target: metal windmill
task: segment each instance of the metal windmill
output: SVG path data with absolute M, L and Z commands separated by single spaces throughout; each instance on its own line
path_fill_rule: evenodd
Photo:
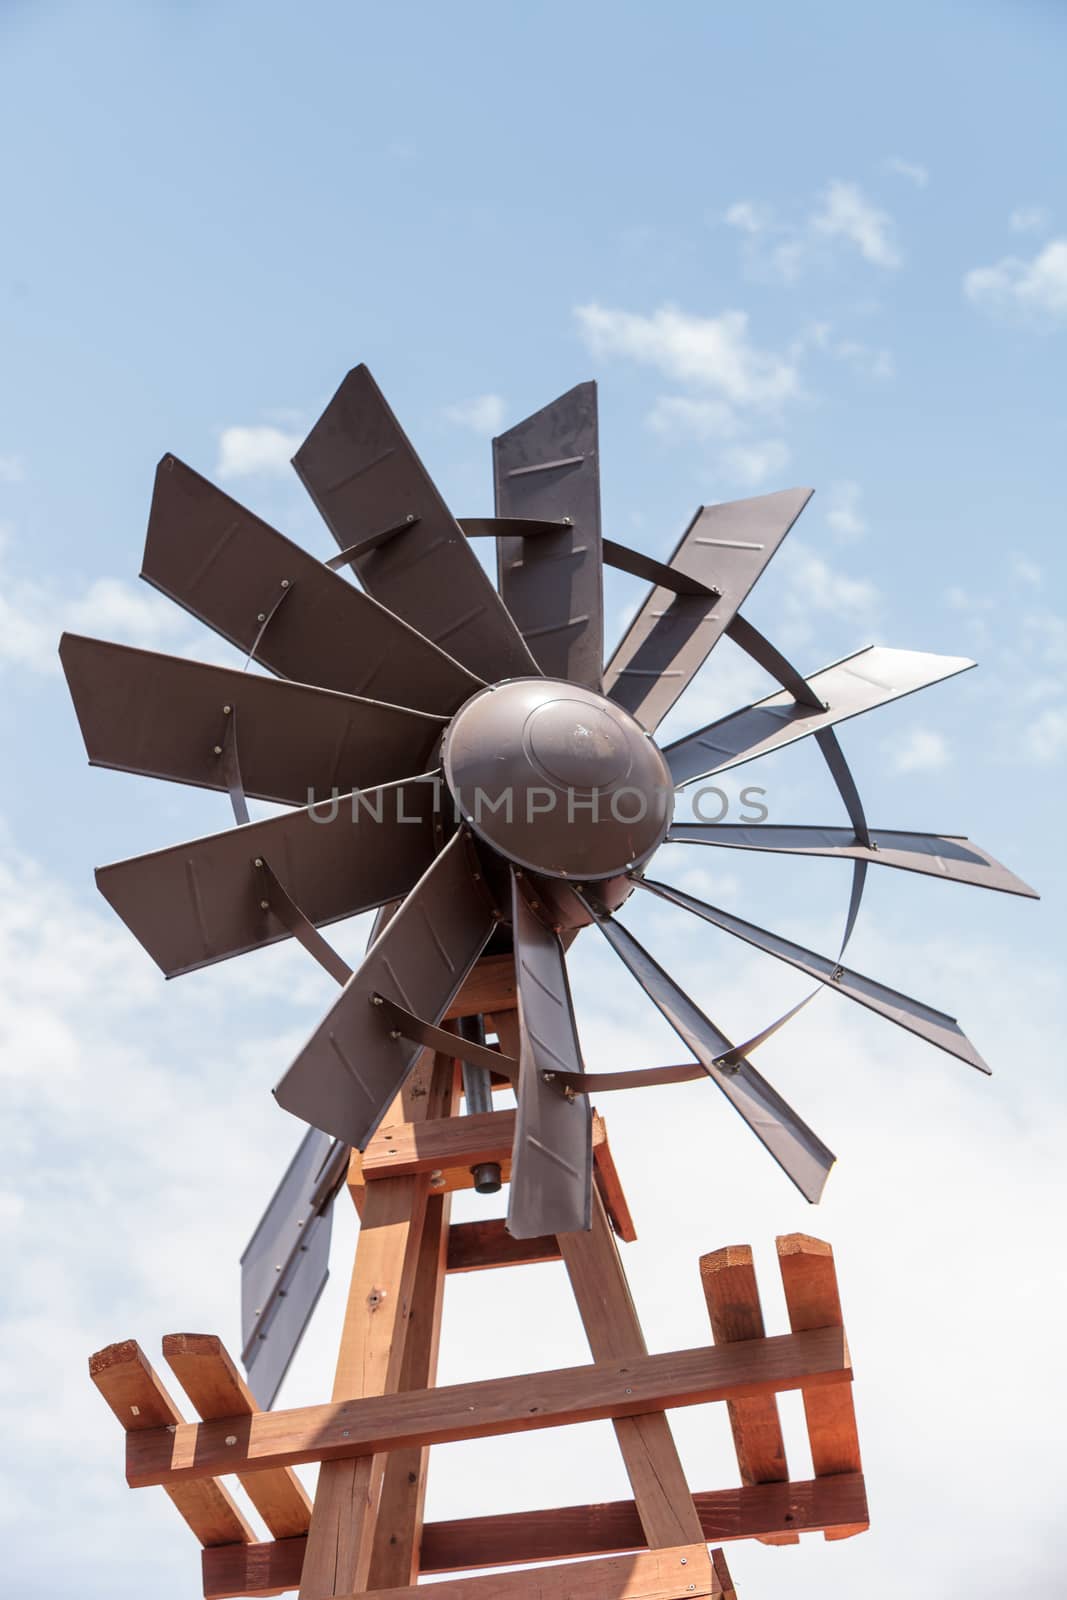
M 518 1098 L 507 1228 L 520 1239 L 589 1226 L 592 1092 L 710 1077 L 806 1197 L 817 1202 L 835 1157 L 754 1067 L 749 1054 L 800 1007 L 737 1046 L 634 938 L 615 915 L 636 886 L 789 964 L 984 1072 L 988 1070 L 954 1019 L 843 965 L 870 863 L 1024 895 L 1034 892 L 966 838 L 870 829 L 834 725 L 966 669 L 968 660 L 872 646 L 805 677 L 740 614 L 743 603 L 811 496 L 802 488 L 699 509 L 666 564 L 601 537 L 595 384 L 582 384 L 494 441 L 495 518 L 454 520 L 365 366 L 350 371 L 293 461 L 341 550 L 326 563 L 305 552 L 170 454 L 158 466 L 141 576 L 276 675 L 270 678 L 68 635 L 60 651 L 91 763 L 229 792 L 238 827 L 98 870 L 99 889 L 169 978 L 294 935 L 343 984 L 337 999 L 273 1091 L 282 1106 L 312 1125 L 244 1257 L 244 1356 L 258 1394 L 269 1405 L 326 1275 L 330 1208 L 348 1146 L 364 1147 L 425 1046 L 464 1058 L 468 1108 L 487 1106 L 491 1071 L 512 1080 Z M 853 862 L 852 892 L 841 951 L 827 958 L 645 875 L 664 842 L 833 857 Z M 586 1074 L 565 968 L 565 946 L 594 924 L 696 1058 L 685 1066 Z M 813 735 L 845 804 L 847 827 L 673 823 L 673 791 Z M 781 686 L 766 697 L 660 749 L 655 731 L 725 633 Z M 476 1021 L 457 1035 L 438 1026 L 474 964 L 485 951 L 514 951 L 522 1044 L 517 1057 L 487 1046 Z M 651 590 L 605 667 L 601 580 L 605 562 L 651 582 Z M 325 924 L 381 907 L 367 955 L 354 974 L 318 931 Z M 500 585 L 494 589 L 470 542 L 495 537 Z M 282 817 L 251 823 L 246 796 L 292 806 Z

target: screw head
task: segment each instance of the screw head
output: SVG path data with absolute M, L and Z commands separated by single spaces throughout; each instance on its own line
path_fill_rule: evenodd
M 260 908 L 263 910 L 269 910 L 269 901 L 265 899 L 260 901 Z
M 290 581 L 287 579 L 282 579 L 280 585 L 282 589 L 287 589 L 290 585 Z
M 257 620 L 260 624 L 266 621 L 266 614 L 261 612 L 257 614 Z
M 264 864 L 262 858 L 255 858 L 253 863 L 256 868 L 262 868 Z
M 222 746 L 217 744 L 213 748 L 213 753 L 217 756 L 222 755 Z
M 231 714 L 232 710 L 232 706 L 228 705 L 223 705 L 223 713 L 227 715 Z

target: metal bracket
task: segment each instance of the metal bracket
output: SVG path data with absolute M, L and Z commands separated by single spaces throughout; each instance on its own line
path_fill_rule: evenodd
M 737 612 L 726 627 L 726 634 L 759 665 L 773 677 L 794 697 L 798 704 L 820 711 L 829 709 L 826 703 L 819 699 L 806 680 L 764 635 L 763 635 Z
M 682 596 L 698 596 L 716 600 L 721 598 L 722 591 L 677 569 L 605 537 L 602 541 L 603 560 L 607 564 Z
M 558 520 L 508 517 L 461 518 L 456 521 L 467 538 L 484 537 L 524 537 L 558 534 L 573 526 L 571 518 L 567 517 Z
M 509 1078 L 514 1083 L 517 1079 L 520 1064 L 515 1058 L 426 1022 L 385 996 L 376 993 L 371 996 L 371 1003 L 380 1008 L 384 1019 L 396 1036 Z
M 243 670 L 247 670 L 249 664 L 257 652 L 267 628 L 273 619 L 281 605 L 295 587 L 289 579 L 281 579 L 279 592 L 265 611 L 259 612 L 256 619 L 259 627 L 243 664 Z
M 290 896 L 265 858 L 255 857 L 252 864 L 258 876 L 260 891 L 260 907 L 265 912 L 272 912 L 283 925 L 339 984 L 345 985 L 352 976 L 352 969 L 323 937 L 310 920 Z
M 214 746 L 214 754 L 221 759 L 222 773 L 237 824 L 244 825 L 251 821 L 240 769 L 236 725 L 236 707 L 225 704 L 222 709 L 225 720 L 220 744 Z
M 325 561 L 324 565 L 331 571 L 337 571 L 366 554 L 378 548 L 400 533 L 408 530 L 420 521 L 419 517 L 413 513 L 409 513 L 400 521 L 364 538 L 345 548 L 337 555 Z

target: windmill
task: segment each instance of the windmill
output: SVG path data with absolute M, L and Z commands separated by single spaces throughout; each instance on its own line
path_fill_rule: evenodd
M 325 1277 L 330 1207 L 350 1147 L 366 1147 L 423 1051 L 450 1052 L 464 1061 L 468 1109 L 486 1109 L 493 1075 L 513 1083 L 517 1106 L 506 1226 L 517 1240 L 588 1230 L 594 1186 L 590 1094 L 710 1077 L 809 1202 L 817 1202 L 835 1157 L 751 1063 L 752 1052 L 801 1008 L 735 1044 L 635 939 L 618 914 L 633 891 L 647 892 L 766 953 L 906 1029 L 984 1073 L 987 1068 L 954 1019 L 843 964 L 871 864 L 1027 896 L 1034 892 L 965 837 L 871 829 L 834 729 L 844 721 L 971 667 L 965 659 L 874 646 L 804 676 L 740 614 L 743 604 L 811 496 L 801 488 L 700 508 L 666 563 L 601 537 L 595 384 L 582 384 L 494 441 L 495 518 L 454 520 L 365 366 L 350 371 L 293 461 L 340 549 L 323 563 L 168 454 L 157 471 L 141 576 L 275 675 L 271 678 L 67 634 L 60 651 L 91 764 L 228 792 L 237 827 L 99 869 L 100 891 L 169 978 L 293 936 L 341 983 L 339 995 L 274 1089 L 279 1104 L 311 1126 L 244 1258 L 245 1361 L 259 1397 L 269 1406 Z M 648 876 L 660 847 L 683 844 L 850 860 L 852 887 L 843 943 L 835 956 L 815 952 Z M 587 927 L 604 937 L 693 1055 L 690 1063 L 620 1072 L 586 1072 L 566 972 L 565 949 Z M 737 825 L 672 820 L 674 792 L 807 737 L 814 738 L 843 801 L 848 826 Z M 725 634 L 778 684 L 765 698 L 660 748 L 656 730 Z M 479 957 L 514 953 L 519 1023 L 516 1050 L 490 1046 L 477 1016 L 457 1033 L 440 1025 Z M 605 666 L 602 593 L 604 563 L 649 581 L 649 593 Z M 372 908 L 380 911 L 366 956 L 353 973 L 319 930 Z M 473 548 L 481 537 L 496 539 L 499 586 L 494 587 Z M 286 814 L 252 823 L 248 798 L 286 804 Z M 477 1186 L 499 1187 L 499 1164 L 487 1162 Z

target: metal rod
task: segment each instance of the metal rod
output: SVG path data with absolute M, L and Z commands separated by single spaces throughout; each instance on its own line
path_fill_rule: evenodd
M 492 1111 L 492 1090 L 490 1072 L 484 1068 L 462 1061 L 461 1065 L 464 1096 L 468 1115 Z M 501 1165 L 496 1162 L 482 1162 L 471 1167 L 476 1192 L 483 1194 L 498 1193 L 502 1187 Z M 462 1039 L 485 1048 L 485 1030 L 482 1015 L 459 1018 L 458 1030 Z

